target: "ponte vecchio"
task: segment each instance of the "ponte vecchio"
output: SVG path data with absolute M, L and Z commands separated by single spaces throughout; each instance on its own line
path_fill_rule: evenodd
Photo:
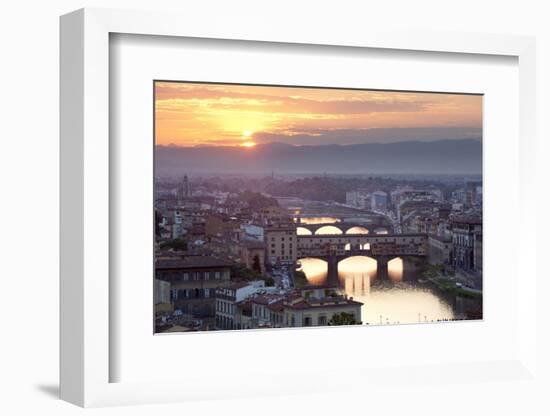
M 428 234 L 378 234 L 363 233 L 359 234 L 325 234 L 297 235 L 298 247 L 297 254 L 299 258 L 318 258 L 328 262 L 328 282 L 338 282 L 338 263 L 342 260 L 355 256 L 367 256 L 377 261 L 377 275 L 384 277 L 387 273 L 387 266 L 389 261 L 397 257 L 425 257 L 428 253 Z

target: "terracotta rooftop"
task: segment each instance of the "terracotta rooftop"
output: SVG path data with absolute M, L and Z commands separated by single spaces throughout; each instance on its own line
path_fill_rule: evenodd
M 328 301 L 324 302 L 320 302 L 310 303 L 308 300 L 304 299 L 301 301 L 290 304 L 285 303 L 285 307 L 291 309 L 302 309 L 327 308 L 349 306 L 362 306 L 364 303 L 349 299 L 340 299 L 337 303 L 333 300 Z
M 179 259 L 159 259 L 156 263 L 155 267 L 157 270 L 170 269 L 179 269 L 202 268 L 228 267 L 232 265 L 231 262 L 211 256 L 200 256 L 189 256 Z
M 244 281 L 243 281 L 241 282 L 235 282 L 229 285 L 230 286 L 226 286 L 222 289 L 231 289 L 235 290 L 249 286 L 252 283 Z
M 477 215 L 455 215 L 451 216 L 451 221 L 455 223 L 469 224 L 478 225 L 482 224 L 482 220 L 481 216 Z
M 263 241 L 243 240 L 239 244 L 249 249 L 261 249 L 265 248 L 265 245 Z

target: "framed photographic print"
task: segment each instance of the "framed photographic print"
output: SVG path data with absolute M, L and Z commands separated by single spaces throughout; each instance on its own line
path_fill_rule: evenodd
M 155 106 L 155 332 L 177 332 L 346 325 L 438 322 L 482 318 L 482 95 L 348 89 L 154 81 Z
M 209 27 L 172 14 L 86 9 L 61 17 L 61 397 L 82 407 L 270 395 L 376 390 L 398 378 L 404 385 L 534 379 L 536 339 L 535 294 L 536 273 L 528 259 L 535 243 L 536 220 L 530 215 L 534 153 L 534 40 L 529 38 L 499 35 L 344 30 L 327 38 L 324 29 L 314 25 L 307 34 L 297 27 L 280 28 L 273 24 L 254 25 L 246 35 L 234 33 L 228 21 Z M 522 230 L 509 257 L 510 240 L 503 237 L 503 220 L 513 214 Z

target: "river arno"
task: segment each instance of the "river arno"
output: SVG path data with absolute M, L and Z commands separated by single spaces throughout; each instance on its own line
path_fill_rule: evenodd
M 433 287 L 428 283 L 423 283 L 415 266 L 397 258 L 388 264 L 388 277 L 384 279 L 378 278 L 376 271 L 376 261 L 372 258 L 356 256 L 339 262 L 339 281 L 346 294 L 363 303 L 361 320 L 365 325 L 434 322 L 461 319 L 466 319 L 471 311 L 481 311 L 481 305 L 479 301 L 448 295 Z M 300 264 L 310 284 L 315 285 L 322 285 L 326 283 L 327 276 L 326 263 L 320 259 L 306 258 L 300 260 Z

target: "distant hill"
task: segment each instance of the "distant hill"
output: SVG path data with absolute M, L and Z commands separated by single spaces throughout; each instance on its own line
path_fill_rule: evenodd
M 158 176 L 179 175 L 185 173 L 269 173 L 273 171 L 280 173 L 331 173 L 336 174 L 359 173 L 386 174 L 480 174 L 482 169 L 482 144 L 480 139 L 464 139 L 460 140 L 418 141 L 407 141 L 384 144 L 374 143 L 364 144 L 295 146 L 278 142 L 257 145 L 253 148 L 227 147 L 192 147 L 156 146 L 156 172 Z

